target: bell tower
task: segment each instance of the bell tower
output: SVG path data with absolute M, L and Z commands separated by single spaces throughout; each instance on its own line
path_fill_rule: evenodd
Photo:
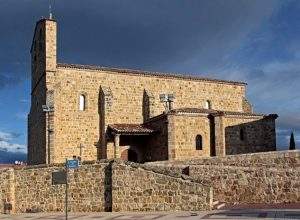
M 37 85 L 39 80 L 45 73 L 49 71 L 51 72 L 56 71 L 57 57 L 57 24 L 55 20 L 51 19 L 42 19 L 37 22 L 35 29 L 31 50 L 32 70 L 32 91 Z
M 43 18 L 36 23 L 31 49 L 31 105 L 30 112 L 28 116 L 28 164 L 36 164 L 51 163 L 50 159 L 50 155 L 52 155 L 53 143 L 51 143 L 50 130 L 51 125 L 49 124 L 51 120 L 50 115 L 43 112 L 42 106 L 47 104 L 52 85 L 51 84 L 51 77 L 56 73 L 57 59 L 57 24 L 55 20 L 53 20 L 52 16 L 48 19 Z

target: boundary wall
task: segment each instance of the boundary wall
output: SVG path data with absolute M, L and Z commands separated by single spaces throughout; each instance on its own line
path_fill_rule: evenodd
M 85 163 L 77 169 L 70 169 L 68 175 L 69 212 L 93 212 L 116 211 L 176 211 L 199 210 L 210 210 L 212 206 L 212 188 L 190 179 L 184 179 L 180 176 L 170 175 L 163 173 L 156 172 L 156 170 L 143 169 L 139 164 L 129 163 L 125 163 L 121 161 L 106 161 L 93 162 Z M 0 213 L 7 213 L 9 205 L 12 208 L 11 213 L 39 212 L 63 212 L 65 209 L 65 184 L 61 185 L 52 185 L 52 172 L 64 170 L 63 164 L 56 164 L 54 165 L 44 165 L 10 168 L 0 170 Z
M 249 204 L 252 203 L 265 203 L 269 204 L 282 203 L 300 203 L 300 150 L 286 151 L 233 155 L 222 157 L 206 158 L 194 160 L 184 161 L 156 162 L 146 164 L 143 166 L 154 167 L 162 172 L 168 172 L 171 170 L 179 175 L 186 174 L 192 179 L 196 181 L 213 187 L 214 193 L 214 201 L 229 203 Z
M 166 161 L 150 162 L 145 164 L 153 165 L 176 166 L 181 165 L 185 166 L 190 165 L 217 165 L 247 167 L 251 167 L 256 166 L 254 167 L 277 168 L 300 168 L 300 150 L 293 150 L 289 151 L 277 151 L 254 153 L 247 154 L 229 155 L 217 157 L 205 157 L 200 159 L 182 160 Z

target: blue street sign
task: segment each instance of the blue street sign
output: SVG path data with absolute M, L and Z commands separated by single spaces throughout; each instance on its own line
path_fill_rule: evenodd
M 79 161 L 77 160 L 72 159 L 74 160 L 67 160 L 66 166 L 71 169 L 74 169 L 79 167 Z

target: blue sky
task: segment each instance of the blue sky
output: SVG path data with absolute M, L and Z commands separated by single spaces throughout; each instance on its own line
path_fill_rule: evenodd
M 285 149 L 288 143 L 291 130 L 295 131 L 296 146 L 300 146 L 300 63 L 300 1 L 294 0 L 193 0 L 186 1 L 178 0 L 81 0 L 52 0 L 53 13 L 58 23 L 58 61 L 60 62 L 143 69 L 152 71 L 192 73 L 215 78 L 246 81 L 248 85 L 247 96 L 254 106 L 256 112 L 280 114 L 277 123 L 277 142 L 281 149 Z M 27 132 L 27 115 L 30 104 L 30 48 L 35 22 L 43 16 L 48 17 L 48 0 L 0 0 L 0 143 L 0 151 L 21 154 L 26 152 Z

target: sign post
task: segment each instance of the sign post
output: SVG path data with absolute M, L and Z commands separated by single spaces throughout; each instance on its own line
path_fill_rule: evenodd
M 68 173 L 69 169 L 75 169 L 79 167 L 79 161 L 76 159 L 70 160 L 66 159 L 66 165 L 65 163 L 66 173 L 66 186 L 65 190 L 66 188 L 65 195 L 65 214 L 66 220 L 68 219 Z
M 66 180 L 65 195 L 65 214 L 66 220 L 68 219 L 68 161 L 66 158 L 66 165 L 65 163 L 66 169 Z

